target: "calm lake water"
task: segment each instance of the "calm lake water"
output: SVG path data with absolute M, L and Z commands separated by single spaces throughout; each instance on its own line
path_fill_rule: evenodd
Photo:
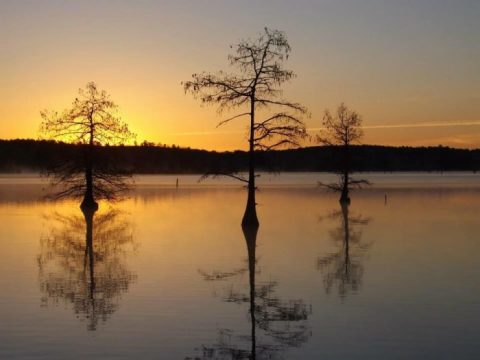
M 317 180 L 326 181 L 332 176 L 323 174 L 262 175 L 257 197 L 260 226 L 258 233 L 243 233 L 240 224 L 246 200 L 246 191 L 236 183 L 224 180 L 212 180 L 198 184 L 198 176 L 179 176 L 179 189 L 174 186 L 177 176 L 144 176 L 136 178 L 136 187 L 129 199 L 115 204 L 102 203 L 93 218 L 90 247 L 85 219 L 77 203 L 70 201 L 53 203 L 42 200 L 43 181 L 35 176 L 0 176 L 0 290 L 0 359 L 330 359 L 480 359 L 480 175 L 456 174 L 365 174 L 374 184 L 371 188 L 353 192 L 351 206 L 342 209 L 336 196 L 317 187 Z

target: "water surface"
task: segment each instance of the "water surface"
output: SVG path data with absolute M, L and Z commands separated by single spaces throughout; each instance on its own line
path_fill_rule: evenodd
M 310 174 L 264 175 L 260 182 L 258 213 L 261 225 L 257 233 L 243 233 L 240 224 L 246 200 L 245 189 L 231 181 L 219 180 L 198 184 L 196 176 L 138 176 L 135 189 L 130 198 L 115 204 L 101 203 L 90 225 L 91 242 L 89 246 L 87 221 L 75 201 L 51 202 L 42 200 L 43 183 L 35 176 L 0 176 L 0 240 L 2 259 L 0 266 L 0 358 L 31 359 L 139 358 L 144 359 L 251 359 L 333 359 L 478 359 L 480 355 L 480 274 L 479 249 L 480 180 L 478 174 L 368 174 L 375 186 L 353 193 L 350 207 L 342 209 L 335 195 L 318 188 L 315 182 L 328 180 L 330 175 Z M 174 185 L 177 177 L 180 185 L 177 190 Z

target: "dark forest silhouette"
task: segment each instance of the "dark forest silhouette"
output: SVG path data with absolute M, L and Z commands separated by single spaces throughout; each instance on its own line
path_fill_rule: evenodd
M 136 275 L 129 270 L 126 262 L 129 254 L 136 246 L 133 238 L 131 225 L 126 218 L 124 213 L 117 210 L 111 209 L 104 213 L 96 214 L 96 209 L 83 207 L 81 215 L 62 215 L 57 212 L 45 219 L 52 224 L 49 233 L 41 238 L 41 251 L 38 257 L 40 287 L 43 295 L 42 302 L 45 306 L 51 303 L 56 304 L 60 301 L 71 305 L 77 317 L 87 321 L 87 330 L 96 330 L 99 322 L 104 322 L 119 308 L 119 301 L 124 293 L 128 291 L 132 283 L 136 282 Z
M 362 281 L 364 270 L 362 261 L 371 244 L 362 240 L 362 232 L 361 227 L 368 225 L 371 219 L 362 217 L 361 215 L 353 216 L 349 210 L 349 205 L 345 202 L 340 202 L 341 211 L 335 211 L 327 217 L 332 220 L 339 221 L 339 225 L 329 232 L 332 240 L 337 248 L 335 252 L 322 256 L 317 259 L 317 269 L 321 271 L 323 275 L 323 281 L 326 293 L 331 293 L 334 288 L 337 288 L 338 294 L 342 299 L 351 293 L 357 292 L 360 288 Z
M 90 82 L 85 89 L 79 89 L 79 95 L 72 104 L 71 108 L 59 113 L 55 111 L 45 111 L 41 113 L 43 120 L 41 127 L 42 134 L 49 138 L 56 138 L 77 144 L 83 144 L 83 152 L 82 156 L 71 157 L 60 163 L 48 168 L 48 174 L 52 179 L 52 186 L 60 189 L 52 196 L 56 198 L 69 197 L 83 197 L 82 208 L 98 208 L 96 200 L 101 199 L 113 200 L 128 189 L 128 185 L 125 179 L 125 173 L 117 170 L 105 161 L 99 161 L 95 150 L 99 144 L 120 144 L 124 143 L 133 137 L 126 124 L 122 122 L 116 114 L 117 106 L 110 98 L 106 92 L 98 89 L 96 83 Z
M 258 258 L 256 254 L 258 226 L 241 226 L 245 238 L 248 257 L 246 267 L 239 268 L 228 271 L 213 271 L 209 273 L 203 271 L 199 271 L 205 281 L 227 281 L 232 282 L 232 287 L 221 295 L 222 300 L 229 303 L 248 304 L 249 310 L 250 332 L 248 336 L 237 335 L 232 329 L 220 329 L 217 342 L 208 345 L 204 345 L 198 350 L 199 354 L 192 358 L 188 357 L 185 359 L 232 359 L 239 360 L 246 359 L 255 360 L 281 358 L 281 353 L 289 348 L 298 347 L 307 341 L 311 335 L 307 322 L 311 312 L 309 308 L 302 300 L 284 301 L 275 294 L 277 281 L 258 282 L 256 276 L 259 271 L 257 267 Z M 233 285 L 234 281 L 248 272 L 248 291 L 236 290 Z
M 173 147 L 146 145 L 139 146 L 95 146 L 95 159 L 102 167 L 110 166 L 121 172 L 143 174 L 195 174 L 233 172 L 248 172 L 248 153 L 244 151 L 230 151 L 222 152 Z M 351 145 L 350 165 L 353 172 L 372 171 L 390 172 L 399 171 L 480 171 L 480 150 L 457 149 L 445 147 L 394 147 L 363 145 Z M 85 146 L 52 141 L 20 140 L 0 140 L 0 172 L 6 173 L 25 172 L 44 172 L 53 167 L 74 159 L 82 160 Z M 284 150 L 256 151 L 256 170 L 261 171 L 317 171 L 338 172 L 338 160 L 341 156 L 342 146 L 317 146 Z
M 295 77 L 295 73 L 283 67 L 292 50 L 284 32 L 266 28 L 255 39 L 242 40 L 232 47 L 233 51 L 227 58 L 236 71 L 193 74 L 191 80 L 182 83 L 184 90 L 191 93 L 205 104 L 217 105 L 218 112 L 240 110 L 236 114 L 221 121 L 219 126 L 243 117 L 248 117 L 248 151 L 219 152 L 156 146 L 146 141 L 139 146 L 123 146 L 135 137 L 117 114 L 117 106 L 105 91 L 99 89 L 94 82 L 88 83 L 85 89 L 80 89 L 70 108 L 60 113 L 53 111 L 42 111 L 41 134 L 46 139 L 64 141 L 0 140 L 0 172 L 40 171 L 50 176 L 54 191 L 50 194 L 52 198 L 71 197 L 83 198 L 82 207 L 98 208 L 98 199 L 115 200 L 129 189 L 129 176 L 134 173 L 195 173 L 210 176 L 226 175 L 246 183 L 248 190 L 247 202 L 242 222 L 243 225 L 259 225 L 256 209 L 256 179 L 259 171 L 331 171 L 339 173 L 339 182 L 324 185 L 341 193 L 340 201 L 350 202 L 350 189 L 368 184 L 367 180 L 353 178 L 351 173 L 365 171 L 447 171 L 460 170 L 477 171 L 480 167 L 480 150 L 466 150 L 441 147 L 421 148 L 370 146 L 357 146 L 363 134 L 361 117 L 342 103 L 334 114 L 326 111 L 323 120 L 323 129 L 317 139 L 324 147 L 277 150 L 281 147 L 300 147 L 302 139 L 309 137 L 302 117 L 310 115 L 302 104 L 285 100 L 282 96 L 282 86 Z
M 229 55 L 230 64 L 238 69 L 238 73 L 227 74 L 222 72 L 215 74 L 204 73 L 192 75 L 193 80 L 183 83 L 186 92 L 190 92 L 204 103 L 209 104 L 217 104 L 220 111 L 239 108 L 247 110 L 219 122 L 218 127 L 238 118 L 246 116 L 249 120 L 248 133 L 248 179 L 234 172 L 224 173 L 213 173 L 213 175 L 226 175 L 247 183 L 248 195 L 246 209 L 242 221 L 242 225 L 258 225 L 255 196 L 256 158 L 255 154 L 257 150 L 267 151 L 284 146 L 300 146 L 298 140 L 307 136 L 305 126 L 300 116 L 304 115 L 308 112 L 302 105 L 282 99 L 281 85 L 293 78 L 295 74 L 290 70 L 283 69 L 283 64 L 287 59 L 291 50 L 285 34 L 279 31 L 265 28 L 264 32 L 255 40 L 244 40 L 234 46 L 235 50 L 234 54 Z M 278 108 L 279 112 L 270 115 L 258 121 L 258 111 L 272 107 Z

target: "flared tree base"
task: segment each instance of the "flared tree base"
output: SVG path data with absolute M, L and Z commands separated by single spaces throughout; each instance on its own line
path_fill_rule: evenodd
M 253 208 L 247 206 L 247 208 L 244 214 L 242 221 L 242 227 L 258 227 L 259 225 L 258 217 L 257 216 L 255 206 L 253 206 Z
M 99 207 L 97 202 L 91 198 L 84 198 L 81 203 L 80 207 L 82 210 L 83 211 L 94 211 L 98 210 L 98 206 Z

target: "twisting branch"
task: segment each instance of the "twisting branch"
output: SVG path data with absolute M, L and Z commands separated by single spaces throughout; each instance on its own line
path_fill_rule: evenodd
M 248 183 L 248 180 L 242 176 L 235 173 L 215 172 L 208 172 L 204 174 L 203 174 L 198 181 L 199 182 L 201 182 L 205 180 L 210 177 L 215 178 L 221 176 L 229 177 L 240 181 L 246 183 Z
M 343 190 L 346 185 L 349 189 L 355 188 L 360 189 L 366 186 L 370 186 L 372 183 L 369 181 L 365 179 L 357 179 L 350 177 L 348 179 L 348 183 L 344 182 L 346 181 L 344 177 L 340 175 L 340 178 L 339 182 L 335 183 L 330 183 L 318 182 L 318 186 L 325 187 L 333 191 L 339 192 Z
M 96 199 L 104 199 L 113 200 L 128 190 L 129 184 L 129 175 L 119 171 L 103 160 L 98 152 L 98 146 L 113 144 L 123 144 L 134 139 L 135 135 L 129 130 L 128 125 L 117 116 L 118 107 L 104 90 L 99 90 L 95 83 L 89 82 L 85 89 L 79 89 L 79 95 L 73 102 L 71 108 L 59 113 L 55 111 L 42 111 L 41 115 L 43 119 L 40 129 L 42 136 L 81 145 L 83 152 L 80 156 L 70 159 L 69 163 L 55 165 L 46 172 L 51 179 L 52 188 L 56 191 L 49 196 L 53 198 L 72 197 L 79 198 L 83 196 L 92 202 Z
M 250 112 L 246 112 L 246 113 L 239 114 L 231 117 L 224 120 L 223 120 L 217 124 L 217 127 L 219 127 L 237 118 L 252 114 Z
M 362 122 L 362 118 L 357 112 L 349 110 L 345 104 L 341 103 L 338 107 L 334 116 L 329 110 L 326 110 L 323 120 L 324 129 L 317 137 L 317 141 L 323 145 L 332 146 L 339 146 L 341 149 L 341 157 L 338 162 L 339 166 L 337 170 L 339 174 L 339 182 L 329 184 L 319 183 L 320 186 L 324 186 L 334 191 L 342 192 L 340 201 L 349 201 L 349 190 L 352 188 L 360 188 L 370 184 L 369 180 L 361 179 L 355 179 L 351 177 L 352 170 L 351 157 L 351 144 L 358 143 L 363 136 L 363 131 L 361 128 Z
M 302 116 L 308 116 L 308 112 L 305 106 L 279 98 L 282 94 L 281 86 L 296 76 L 292 71 L 283 68 L 283 64 L 287 60 L 291 49 L 284 32 L 265 28 L 256 40 L 242 40 L 235 46 L 231 46 L 234 52 L 228 56 L 231 65 L 237 68 L 237 72 L 232 74 L 221 72 L 214 74 L 205 73 L 193 74 L 191 80 L 182 83 L 184 90 L 200 100 L 205 104 L 216 104 L 219 112 L 245 107 L 247 111 L 236 114 L 218 123 L 217 127 L 244 116 L 250 116 L 248 133 L 250 158 L 250 169 L 248 182 L 254 186 L 254 170 L 255 164 L 253 154 L 256 150 L 268 150 L 283 146 L 300 146 L 300 140 L 306 136 L 305 124 L 302 120 Z M 272 107 L 284 109 L 262 121 L 257 121 L 255 114 L 257 109 Z
M 363 130 L 361 129 L 362 119 L 360 115 L 354 111 L 349 110 L 347 106 L 342 102 L 337 109 L 335 116 L 328 110 L 326 110 L 323 119 L 323 124 L 324 130 L 317 137 L 318 142 L 324 145 L 335 145 L 350 146 L 351 144 L 358 143 L 363 136 Z

